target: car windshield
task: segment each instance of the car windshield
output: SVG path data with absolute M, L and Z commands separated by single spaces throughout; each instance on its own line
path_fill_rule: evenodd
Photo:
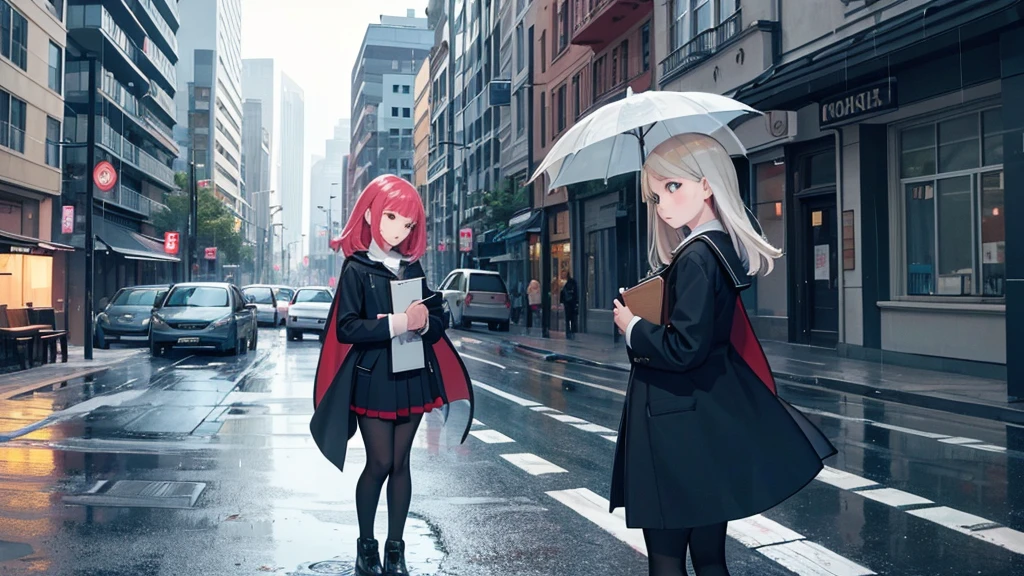
M 287 302 L 291 300 L 294 295 L 294 290 L 287 288 L 276 288 L 274 293 L 278 301 Z
M 470 274 L 469 291 L 505 293 L 506 289 L 503 281 L 500 276 L 489 274 Z
M 163 307 L 226 307 L 230 304 L 227 290 L 219 287 L 197 286 L 192 286 L 188 287 L 180 287 L 173 289 Z
M 114 306 L 129 306 L 152 307 L 156 305 L 158 295 L 166 294 L 166 290 L 154 289 L 127 289 L 118 294 L 111 305 Z
M 247 298 L 251 296 L 253 298 L 252 302 L 259 304 L 273 304 L 274 302 L 272 292 L 270 288 L 248 288 L 242 291 Z
M 295 303 L 332 303 L 332 295 L 326 290 L 318 290 L 299 289 L 295 298 Z

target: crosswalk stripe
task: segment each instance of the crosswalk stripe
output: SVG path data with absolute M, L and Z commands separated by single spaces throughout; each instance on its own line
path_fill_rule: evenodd
M 602 437 L 613 442 L 617 442 L 617 435 L 603 435 Z
M 934 502 L 925 498 L 906 492 L 896 489 L 886 487 L 872 490 L 863 490 L 856 492 L 861 496 L 887 505 L 895 508 L 918 505 L 929 504 L 934 504 Z
M 501 457 L 523 470 L 532 475 L 537 475 L 557 473 L 567 473 L 568 471 L 538 456 L 528 453 L 521 453 L 519 454 L 502 454 Z
M 961 533 L 1004 548 L 1018 554 L 1024 554 L 1024 533 L 1002 526 L 996 525 L 987 519 L 944 506 L 907 511 L 908 514 L 933 522 Z
M 853 490 L 870 486 L 877 486 L 876 482 L 861 477 L 841 470 L 825 466 L 815 479 L 844 490 Z
M 531 407 L 531 410 L 538 412 L 552 412 L 557 413 L 558 411 L 552 408 L 545 406 L 533 406 L 535 407 Z
M 564 423 L 573 424 L 586 424 L 587 421 L 580 418 L 560 413 L 546 413 L 546 415 L 554 419 Z
M 473 386 L 487 391 L 500 397 L 513 402 L 521 406 L 528 407 L 540 406 L 540 403 L 520 397 L 510 393 L 501 390 L 477 380 L 472 380 Z
M 585 488 L 546 492 L 547 495 L 555 499 L 642 554 L 647 555 L 647 551 L 641 530 L 633 530 L 626 527 L 624 513 L 621 508 L 612 513 L 608 513 L 609 501 L 604 498 Z
M 868 576 L 876 573 L 827 549 L 820 545 L 806 540 L 797 541 L 759 548 L 758 552 L 771 559 L 793 572 L 801 576 Z
M 939 440 L 939 442 L 956 445 L 976 444 L 982 442 L 981 440 L 963 437 L 947 437 Z
M 570 424 L 574 427 L 583 431 L 596 433 L 603 434 L 616 434 L 616 431 L 599 425 L 587 422 L 588 423 L 576 424 Z
M 501 433 L 494 430 L 474 430 L 469 433 L 479 440 L 489 444 L 504 443 L 511 443 L 516 441 Z

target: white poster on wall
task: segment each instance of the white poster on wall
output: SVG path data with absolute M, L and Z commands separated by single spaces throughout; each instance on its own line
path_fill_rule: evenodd
M 814 250 L 814 280 L 819 280 L 830 281 L 830 268 L 829 245 L 815 245 Z

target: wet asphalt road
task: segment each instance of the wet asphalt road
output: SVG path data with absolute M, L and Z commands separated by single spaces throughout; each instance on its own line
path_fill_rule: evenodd
M 90 381 L 73 381 L 55 389 L 5 391 L 0 380 L 0 564 L 2 574 L 126 575 L 349 574 L 357 531 L 352 491 L 365 455 L 354 438 L 345 474 L 324 461 L 308 435 L 312 379 L 320 344 L 313 338 L 293 344 L 279 330 L 263 330 L 258 351 L 236 358 L 178 351 L 157 360 L 145 354 Z M 625 379 L 621 372 L 538 360 L 517 354 L 494 333 L 451 332 L 477 382 L 477 423 L 465 445 L 452 447 L 436 413 L 425 420 L 413 451 L 414 497 L 407 533 L 410 567 L 420 575 L 618 575 L 647 573 L 641 536 L 606 511 L 609 474 Z M 731 524 L 727 551 L 733 575 L 836 575 L 876 574 L 943 576 L 1024 574 L 1024 434 L 1020 428 L 796 385 L 783 385 L 782 395 L 810 415 L 840 449 L 819 479 L 785 503 L 759 517 Z M 383 499 L 376 532 L 382 539 L 386 526 Z

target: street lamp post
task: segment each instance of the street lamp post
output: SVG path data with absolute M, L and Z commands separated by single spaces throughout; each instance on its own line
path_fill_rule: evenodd
M 98 88 L 97 76 L 97 60 L 95 55 L 90 54 L 88 59 L 89 65 L 89 75 L 88 79 L 89 89 L 88 97 L 89 113 L 87 117 L 87 164 L 85 210 L 85 236 L 84 243 L 85 273 L 84 340 L 84 360 L 93 360 L 94 266 L 94 231 L 93 227 L 94 177 L 92 173 L 95 169 L 96 161 L 96 100 Z

